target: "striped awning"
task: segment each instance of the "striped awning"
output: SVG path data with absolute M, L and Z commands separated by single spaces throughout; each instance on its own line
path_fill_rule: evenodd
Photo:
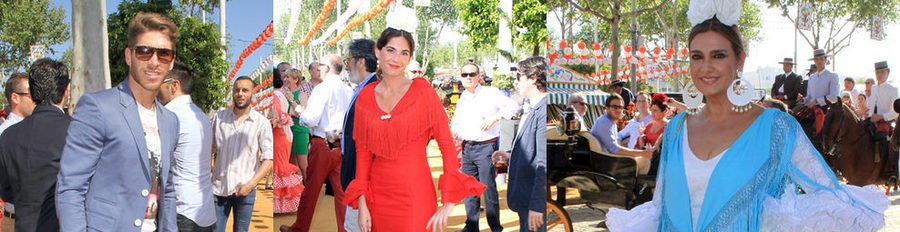
M 600 90 L 597 85 L 570 84 L 554 83 L 548 83 L 548 90 L 549 104 L 567 104 L 569 95 L 573 93 L 581 93 L 585 98 L 587 105 L 602 105 L 603 103 L 609 95 L 609 94 Z

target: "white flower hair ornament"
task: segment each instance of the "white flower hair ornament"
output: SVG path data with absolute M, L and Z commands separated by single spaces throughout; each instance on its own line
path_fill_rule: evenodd
M 418 20 L 416 16 L 415 10 L 404 6 L 401 4 L 397 4 L 386 14 L 386 27 L 392 28 L 404 31 L 411 33 L 414 33 L 418 24 Z
M 687 12 L 687 16 L 693 27 L 694 26 L 714 17 L 715 17 L 725 25 L 732 26 L 736 24 L 741 14 L 741 0 L 691 0 L 689 4 L 689 8 Z

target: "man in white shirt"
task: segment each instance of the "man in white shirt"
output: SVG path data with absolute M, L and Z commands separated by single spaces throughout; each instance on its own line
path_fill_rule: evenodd
M 502 119 L 510 119 L 519 110 L 516 102 L 503 94 L 499 89 L 488 86 L 481 86 L 482 75 L 480 73 L 480 69 L 475 63 L 467 63 L 460 68 L 462 84 L 465 88 L 457 103 L 455 112 L 450 126 L 455 138 L 463 141 L 462 146 L 462 159 L 461 168 L 463 173 L 474 177 L 487 186 L 483 194 L 487 221 L 492 231 L 502 231 L 502 226 L 499 219 L 499 201 L 495 178 L 496 171 L 490 156 L 499 149 L 498 138 L 500 132 L 498 122 Z M 474 196 L 469 196 L 464 199 L 467 217 L 466 224 L 462 231 L 470 232 L 479 231 L 480 199 Z
M 248 231 L 255 201 L 256 186 L 273 167 L 273 136 L 270 121 L 251 107 L 251 99 L 255 85 L 252 79 L 246 76 L 241 76 L 234 81 L 232 91 L 233 107 L 218 111 L 213 118 L 213 141 L 215 165 L 213 169 L 213 193 L 215 197 L 217 225 L 216 231 L 221 232 L 225 231 L 229 215 L 232 210 L 235 218 L 233 231 Z
M 31 114 L 35 107 L 36 106 L 30 95 L 29 86 L 28 75 L 24 73 L 15 73 L 8 79 L 4 88 L 4 94 L 10 107 L 10 111 L 6 120 L 0 126 L 0 135 L 9 127 L 19 122 Z
M 175 187 L 178 230 L 184 232 L 212 232 L 216 226 L 215 207 L 212 192 L 212 183 L 209 177 L 211 173 L 212 129 L 209 119 L 201 109 L 193 103 L 190 95 L 192 91 L 193 81 L 192 74 L 186 66 L 179 62 L 175 62 L 173 69 L 168 74 L 160 88 L 158 98 L 163 105 L 175 114 L 179 122 L 178 142 L 174 153 L 173 180 Z
M 323 57 L 319 67 L 322 82 L 313 89 L 306 107 L 298 106 L 299 123 L 310 128 L 312 137 L 310 143 L 309 165 L 305 179 L 306 189 L 300 200 L 297 219 L 291 229 L 293 231 L 308 231 L 312 220 L 318 198 L 326 177 L 331 182 L 334 192 L 334 208 L 337 220 L 337 228 L 342 232 L 346 207 L 343 203 L 343 193 L 340 176 L 342 157 L 340 147 L 344 116 L 347 110 L 353 91 L 348 84 L 344 83 L 339 75 L 343 68 L 342 61 L 339 55 L 331 54 Z
M 897 119 L 898 115 L 893 109 L 893 103 L 898 97 L 898 88 L 886 82 L 887 81 L 890 71 L 886 61 L 882 61 L 875 63 L 875 68 L 877 84 L 872 89 L 872 94 L 866 103 L 871 117 L 867 120 L 875 125 L 874 136 L 878 150 L 878 155 L 875 156 L 877 162 L 888 152 L 887 148 L 887 137 L 890 131 L 890 124 Z
M 582 131 L 588 131 L 587 126 L 585 123 L 584 118 L 586 114 L 587 108 L 584 96 L 578 93 L 573 93 L 569 95 L 568 101 L 568 105 L 572 107 L 575 111 L 575 118 L 579 121 L 580 125 Z
M 10 111 L 6 120 L 0 123 L 0 136 L 9 127 L 21 121 L 32 113 L 36 105 L 31 98 L 29 90 L 29 86 L 28 75 L 24 73 L 15 73 L 7 79 L 4 89 L 4 94 L 9 105 Z M 5 211 L 14 214 L 15 212 L 13 204 L 0 201 L 0 215 Z

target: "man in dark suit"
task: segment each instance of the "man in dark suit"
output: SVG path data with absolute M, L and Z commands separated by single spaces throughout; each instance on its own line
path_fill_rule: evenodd
M 783 65 L 784 73 L 777 75 L 773 84 L 771 91 L 772 98 L 780 100 L 788 104 L 789 108 L 793 108 L 796 104 L 797 96 L 800 91 L 800 86 L 802 81 L 802 77 L 792 71 L 795 64 L 792 58 L 784 58 L 783 62 L 778 63 Z
M 517 92 L 526 98 L 523 108 L 523 115 L 520 121 L 511 151 L 495 151 L 492 158 L 496 162 L 504 162 L 509 161 L 509 179 L 507 200 L 509 208 L 518 213 L 521 231 L 546 231 L 546 225 L 544 221 L 544 214 L 546 210 L 546 188 L 547 184 L 546 173 L 546 114 L 547 96 L 546 92 L 547 78 L 547 61 L 541 57 L 531 57 L 518 63 L 517 79 L 515 84 Z
M 3 198 L 16 205 L 16 213 L 15 231 L 31 232 L 36 231 L 58 231 L 59 227 L 55 204 L 55 190 L 60 158 L 64 145 L 70 118 L 62 109 L 63 100 L 67 99 L 70 80 L 66 66 L 60 62 L 46 58 L 37 60 L 29 69 L 29 78 L 31 98 L 37 106 L 31 115 L 6 130 L 0 138 L 0 190 Z

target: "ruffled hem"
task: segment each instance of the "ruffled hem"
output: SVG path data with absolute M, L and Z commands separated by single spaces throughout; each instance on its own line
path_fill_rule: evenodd
M 305 188 L 302 182 L 302 178 L 298 175 L 294 174 L 293 175 L 281 176 L 275 175 L 273 179 L 273 193 L 276 197 L 289 198 L 299 198 Z
M 444 203 L 451 202 L 455 203 L 460 201 L 469 196 L 475 196 L 480 197 L 486 188 L 486 186 L 478 181 L 474 177 L 458 172 L 453 172 L 455 173 L 441 175 L 439 179 L 439 188 L 441 191 L 441 202 Z
M 288 198 L 281 198 L 276 195 L 274 198 L 273 213 L 293 213 L 297 212 L 299 204 L 300 197 Z
M 368 181 L 356 179 L 356 180 L 351 181 L 344 193 L 343 203 L 348 206 L 352 207 L 354 209 L 358 209 L 358 201 L 361 196 L 366 195 L 366 201 L 370 203 L 375 201 L 372 194 L 367 194 L 370 192 L 371 188 Z
M 836 192 L 826 191 L 820 191 L 804 194 L 796 194 L 793 186 L 789 186 L 780 199 L 769 197 L 765 198 L 762 228 L 763 231 L 877 231 L 885 226 L 884 213 L 891 204 L 886 196 L 878 191 L 874 185 L 863 187 L 843 185 Z
M 656 231 L 658 227 L 660 214 L 660 208 L 654 205 L 653 202 L 647 202 L 633 208 L 630 210 L 624 210 L 616 208 L 610 208 L 606 216 L 606 221 L 608 229 L 613 232 L 618 231 Z

